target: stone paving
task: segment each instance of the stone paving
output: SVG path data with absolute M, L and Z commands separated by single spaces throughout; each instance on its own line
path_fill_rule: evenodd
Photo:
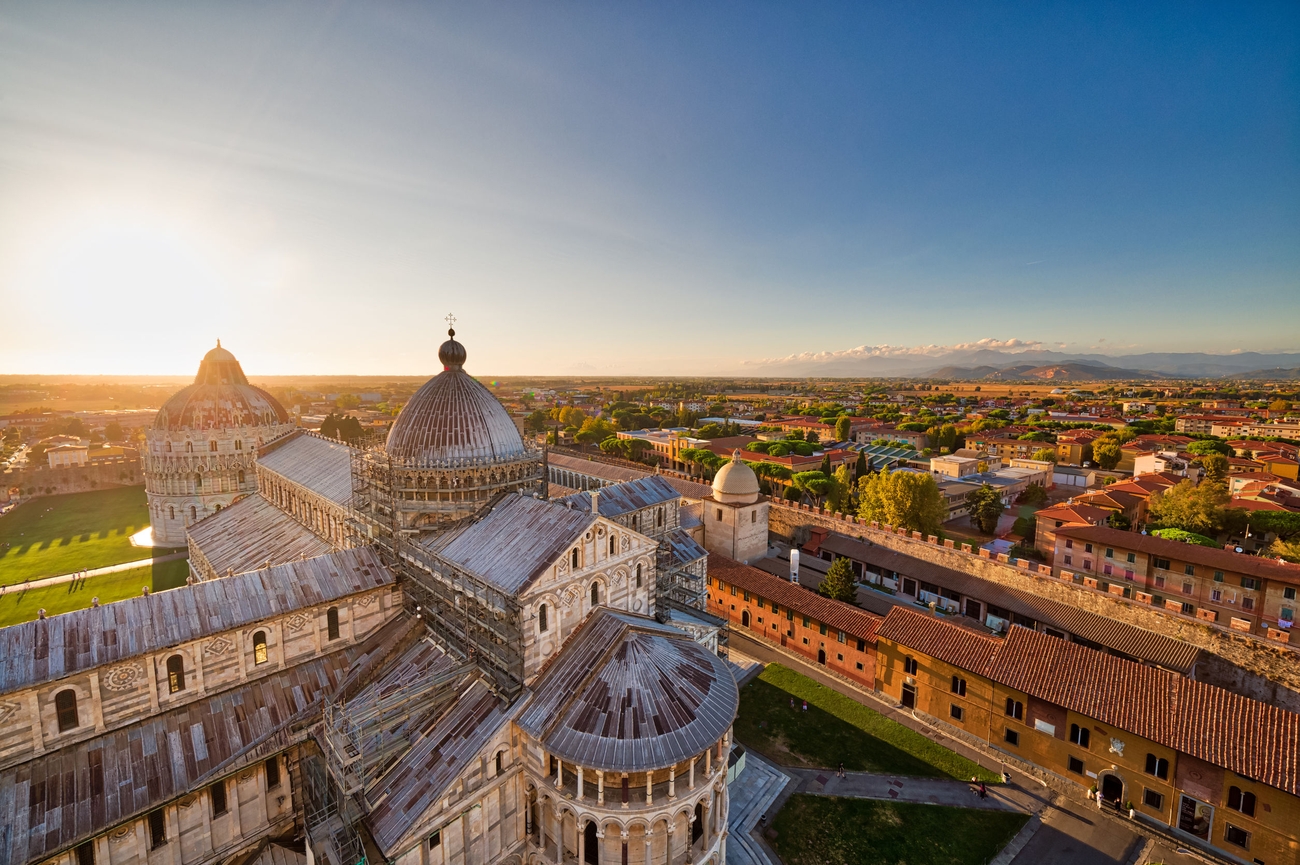
M 843 778 L 831 770 L 782 767 L 795 780 L 791 792 L 854 798 L 861 798 L 977 809 L 1027 811 L 1022 803 L 1015 802 L 1002 791 L 991 785 L 987 788 L 988 796 L 982 800 L 977 793 L 977 785 L 953 780 L 856 772 L 846 772 Z
M 747 750 L 745 770 L 730 784 L 726 865 L 779 865 L 779 861 L 769 854 L 765 846 L 752 835 L 752 831 L 764 815 L 769 815 L 769 809 L 790 783 L 789 775 L 751 750 Z

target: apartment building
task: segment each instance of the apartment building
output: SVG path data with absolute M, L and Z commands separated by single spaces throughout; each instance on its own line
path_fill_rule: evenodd
M 1013 626 L 1005 639 L 985 637 L 923 613 L 895 607 L 876 630 L 877 689 L 911 709 L 928 714 L 999 751 L 1098 792 L 1105 803 L 1138 816 L 1241 862 L 1296 863 L 1300 854 L 1296 827 L 1300 825 L 1300 766 L 1291 758 L 1300 739 L 1300 716 L 1164 670 L 1105 654 L 1035 631 Z
M 1087 585 L 1189 617 L 1288 643 L 1300 589 L 1300 565 L 1098 526 L 1057 527 L 1053 559 L 1053 570 Z

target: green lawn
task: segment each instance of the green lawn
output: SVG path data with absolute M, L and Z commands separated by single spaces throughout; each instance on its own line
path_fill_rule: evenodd
M 794 794 L 771 823 L 776 835 L 772 844 L 785 865 L 984 865 L 1006 846 L 1029 819 L 1027 814 L 918 804 Z
M 91 599 L 97 596 L 102 604 L 140 595 L 144 586 L 149 586 L 151 591 L 160 591 L 185 585 L 188 569 L 188 560 L 179 559 L 87 579 L 81 583 L 69 582 L 25 591 L 20 587 L 8 587 L 0 597 L 0 628 L 36 619 L 38 610 L 42 608 L 51 616 L 91 606 Z
M 27 502 L 0 518 L 0 585 L 13 585 L 29 579 L 71 573 L 79 570 L 150 558 L 153 553 L 164 554 L 172 551 L 133 547 L 128 537 L 150 524 L 144 487 L 126 487 L 38 498 Z
M 769 664 L 761 674 L 742 689 L 739 712 L 734 727 L 737 740 L 786 765 L 835 768 L 841 761 L 848 770 L 969 780 L 973 775 L 989 782 L 1000 781 L 1000 776 L 854 700 L 780 664 Z M 801 710 L 804 699 L 810 706 L 806 713 Z M 789 708 L 792 697 L 796 708 Z

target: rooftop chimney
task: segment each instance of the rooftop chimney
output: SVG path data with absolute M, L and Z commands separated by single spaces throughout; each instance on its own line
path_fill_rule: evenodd
M 792 583 L 799 584 L 799 578 L 798 574 L 800 553 L 798 549 L 792 549 L 790 555 L 790 578 Z

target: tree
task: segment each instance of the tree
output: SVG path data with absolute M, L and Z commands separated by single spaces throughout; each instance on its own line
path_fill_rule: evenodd
M 580 444 L 598 444 L 611 437 L 616 436 L 616 430 L 613 424 L 606 420 L 594 417 L 584 419 L 578 432 L 574 436 L 574 440 Z
M 107 440 L 112 441 L 123 441 L 124 435 L 122 428 L 118 422 L 114 421 L 106 425 L 104 433 Z
M 1268 410 L 1272 413 L 1285 413 L 1289 408 L 1289 403 L 1285 400 L 1281 399 L 1277 399 L 1269 403 Z
M 865 452 L 859 451 L 855 465 L 854 474 L 854 479 L 855 483 L 869 472 L 870 468 Z
M 548 418 L 546 413 L 541 410 L 535 410 L 526 418 L 525 425 L 527 429 L 537 433 L 546 431 Z
M 1212 439 L 1205 439 L 1192 442 L 1187 446 L 1187 452 L 1191 454 L 1202 455 L 1218 454 L 1227 457 L 1235 456 L 1234 451 L 1230 448 L 1226 442 Z
M 868 475 L 858 481 L 859 518 L 931 534 L 937 534 L 940 526 L 947 518 L 947 507 L 935 479 L 928 473 L 883 470 L 878 473 Z
M 850 471 L 847 464 L 841 464 L 832 475 L 832 482 L 828 497 L 828 509 L 834 513 L 843 513 L 848 511 L 848 506 L 854 489 Z
M 807 471 L 795 473 L 792 478 L 794 486 L 812 499 L 814 504 L 829 493 L 831 489 L 832 479 L 820 471 Z
M 1222 483 L 1226 484 L 1230 467 L 1229 459 L 1221 453 L 1211 453 L 1202 457 L 1200 461 L 1205 473 L 1205 483 Z
M 988 484 L 981 484 L 980 488 L 971 492 L 966 495 L 972 525 L 985 534 L 991 534 L 996 530 L 998 521 L 1004 509 L 1000 493 L 994 488 Z
M 1175 528 L 1154 529 L 1150 534 L 1168 540 L 1173 540 L 1185 543 L 1189 543 L 1216 549 L 1220 549 L 1221 545 L 1216 540 L 1197 533 Z
M 1118 464 L 1122 456 L 1121 445 L 1117 440 L 1104 436 L 1092 443 L 1092 452 L 1093 460 L 1102 468 L 1106 470 L 1113 470 Z
M 1159 527 L 1178 528 L 1200 534 L 1217 533 L 1224 524 L 1226 517 L 1225 509 L 1229 496 L 1225 484 L 1206 482 L 1198 486 L 1189 480 L 1183 480 L 1171 489 L 1150 498 L 1149 517 L 1151 523 Z
M 723 426 L 715 422 L 706 424 L 697 430 L 697 437 L 705 439 L 713 439 L 722 437 L 725 433 Z
M 1111 512 L 1107 519 L 1107 524 L 1113 529 L 1124 531 L 1131 529 L 1131 522 L 1129 518 L 1121 512 Z
M 1056 451 L 1051 448 L 1039 448 L 1031 455 L 1031 459 L 1056 463 L 1058 459 Z
M 1023 504 L 1034 506 L 1039 506 L 1045 503 L 1048 497 L 1046 491 L 1042 485 L 1032 483 L 1020 494 L 1019 501 Z
M 832 472 L 829 453 L 825 453 L 818 469 L 829 478 L 831 476 Z
M 842 415 L 835 421 L 836 435 L 837 440 L 842 442 L 850 440 L 852 423 L 851 418 L 846 415 Z
M 349 393 L 341 394 L 335 401 L 335 406 L 340 409 L 345 410 L 356 408 L 360 405 L 360 399 L 357 395 Z
M 852 604 L 856 599 L 856 585 L 851 563 L 847 557 L 838 557 L 831 565 L 818 587 L 818 593 L 828 598 Z
M 1300 563 L 1300 540 L 1294 539 L 1289 540 L 1278 538 L 1272 542 L 1266 551 L 1270 556 L 1283 559 L 1290 562 Z

